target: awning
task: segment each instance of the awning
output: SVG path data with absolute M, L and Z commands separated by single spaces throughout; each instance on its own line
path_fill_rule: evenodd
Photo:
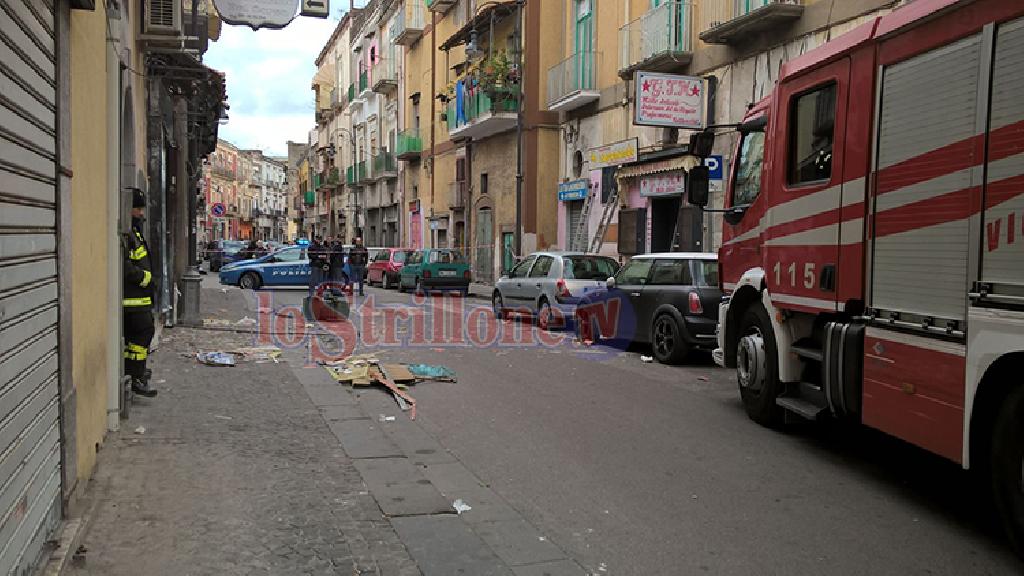
M 633 178 L 645 175 L 680 170 L 686 170 L 698 163 L 697 159 L 687 155 L 682 155 L 670 158 L 625 166 L 618 169 L 615 175 L 617 179 L 622 179 Z

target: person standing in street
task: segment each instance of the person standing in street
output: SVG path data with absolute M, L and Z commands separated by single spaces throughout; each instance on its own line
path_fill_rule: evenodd
M 363 245 L 361 236 L 354 239 L 354 245 L 349 254 L 349 263 L 353 277 L 352 281 L 358 285 L 358 293 L 360 296 L 364 295 L 364 289 L 363 285 L 366 267 L 368 262 L 368 251 Z
M 312 242 L 309 247 L 308 252 L 310 264 L 310 272 L 309 295 L 314 296 L 318 286 L 329 279 L 330 263 L 329 253 L 327 245 L 321 242 L 320 237 L 314 237 Z
M 345 253 L 344 246 L 340 238 L 334 238 L 331 244 L 330 260 L 331 272 L 331 281 L 344 286 L 346 282 L 344 275 L 344 265 Z
M 147 244 L 142 232 L 145 214 L 146 201 L 143 191 L 132 187 L 132 218 L 131 231 L 124 240 L 123 309 L 124 365 L 125 374 L 131 378 L 131 388 L 134 393 L 146 397 L 154 397 L 158 392 L 149 386 L 149 372 L 145 369 L 150 345 L 155 333 L 152 311 L 153 298 L 152 271 Z

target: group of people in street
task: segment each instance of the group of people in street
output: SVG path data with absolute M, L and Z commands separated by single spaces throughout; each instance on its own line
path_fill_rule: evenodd
M 239 254 L 238 260 L 243 260 L 256 259 L 265 256 L 271 252 L 270 248 L 262 241 L 251 240 L 249 243 Z
M 347 246 L 338 238 L 329 237 L 325 239 L 314 237 L 308 248 L 310 267 L 309 293 L 311 297 L 322 283 L 332 283 L 343 286 L 347 291 L 356 285 L 360 296 L 364 295 L 364 281 L 369 257 L 369 253 L 360 237 L 353 238 L 351 246 Z

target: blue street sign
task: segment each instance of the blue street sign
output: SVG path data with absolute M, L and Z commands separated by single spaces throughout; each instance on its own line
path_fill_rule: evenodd
M 211 209 L 211 214 L 215 217 L 223 217 L 226 213 L 226 208 L 224 204 L 219 202 L 212 204 Z
M 723 157 L 720 155 L 714 155 L 706 158 L 704 162 L 705 166 L 709 169 L 709 180 L 723 180 Z
M 586 179 L 581 179 L 561 184 L 558 186 L 558 197 L 559 201 L 585 200 L 588 194 L 589 190 L 590 181 Z

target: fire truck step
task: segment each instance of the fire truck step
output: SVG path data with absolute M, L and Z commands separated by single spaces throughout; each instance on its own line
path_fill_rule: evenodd
M 819 416 L 825 412 L 825 408 L 819 406 L 805 399 L 797 397 L 777 397 L 776 404 L 795 414 L 812 421 L 818 420 Z
M 803 341 L 799 341 L 791 347 L 792 352 L 803 359 L 821 362 L 823 358 L 823 353 L 821 347 L 816 347 L 809 343 L 805 344 Z

